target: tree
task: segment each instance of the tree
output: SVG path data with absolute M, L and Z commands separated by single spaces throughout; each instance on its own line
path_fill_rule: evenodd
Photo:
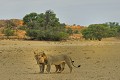
M 113 37 L 118 36 L 118 35 L 120 31 L 120 26 L 118 22 L 106 22 L 108 23 L 104 23 L 108 25 L 110 29 L 109 30 L 109 35 L 110 33 L 109 37 Z
M 60 26 L 59 18 L 57 18 L 55 13 L 53 11 L 49 10 L 48 9 L 45 13 L 45 30 L 49 27 L 56 27 Z
M 59 38 L 58 37 L 58 34 L 62 35 L 60 34 L 64 35 L 60 32 L 63 32 L 64 34 L 65 30 L 64 24 L 63 24 L 59 22 L 59 18 L 57 18 L 55 13 L 51 10 L 48 10 L 44 13 L 39 13 L 41 14 L 33 13 L 27 14 L 23 19 L 23 20 L 25 24 L 28 29 L 27 30 L 29 36 L 36 39 L 43 40 L 61 40 L 59 39 L 55 39 L 55 38 Z M 64 36 L 59 36 L 60 37 L 63 39 L 62 37 Z M 54 38 L 53 37 L 51 36 L 54 36 Z
M 102 39 L 102 38 L 106 37 L 108 30 L 108 26 L 105 24 L 91 24 L 93 25 L 89 25 L 88 28 L 84 29 L 82 32 L 84 38 L 86 39 L 95 40 L 93 39 L 101 41 Z
M 38 14 L 36 13 L 32 13 L 25 15 L 25 17 L 23 19 L 25 26 L 26 24 L 28 28 L 31 29 L 35 28 L 35 26 Z
M 85 37 L 85 40 L 89 40 L 88 39 L 92 40 L 93 39 L 93 35 L 91 30 L 87 28 L 85 30 L 84 28 L 81 32 L 83 36 L 84 39 Z
M 61 26 L 60 25 L 59 18 L 57 18 L 55 13 L 51 10 L 48 10 L 44 13 L 39 14 L 35 13 L 32 13 L 28 14 L 23 18 L 24 24 L 25 24 L 29 27 L 27 28 L 34 29 L 37 27 L 37 29 L 40 28 L 38 29 L 47 30 L 49 28 L 50 29 L 52 27 L 56 28 Z
M 109 22 L 105 23 L 107 25 L 111 28 L 115 28 L 119 26 L 119 23 L 117 22 Z

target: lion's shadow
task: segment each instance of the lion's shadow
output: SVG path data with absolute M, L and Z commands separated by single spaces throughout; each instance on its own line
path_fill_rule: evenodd
M 54 72 L 49 73 L 45 72 L 43 73 L 37 72 L 33 72 L 35 73 L 28 73 L 31 74 L 44 74 L 42 75 L 47 74 L 68 74 L 70 73 L 66 73 L 64 72 L 65 73 L 61 72 L 63 73 L 56 72 L 58 73 Z

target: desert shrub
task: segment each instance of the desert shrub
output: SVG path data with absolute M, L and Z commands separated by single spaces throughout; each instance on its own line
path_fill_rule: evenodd
M 50 41 L 55 41 L 66 40 L 68 38 L 68 34 L 65 32 L 61 32 L 48 30 L 44 31 L 39 30 L 35 30 L 31 29 L 33 30 L 28 30 L 27 33 L 27 35 L 31 37 L 31 39 L 44 40 L 49 41 L 52 40 Z
M 105 24 L 91 24 L 93 25 L 89 25 L 87 29 L 86 27 L 86 29 L 82 30 L 82 34 L 85 39 L 96 40 L 97 40 L 101 41 L 103 37 L 104 38 L 108 36 L 108 29 L 109 29 L 107 25 Z
M 26 30 L 28 28 L 25 26 L 18 26 L 20 27 L 18 29 L 22 30 Z
M 73 34 L 73 30 L 70 28 L 68 28 L 66 32 L 70 35 Z
M 116 38 L 119 39 L 120 39 L 120 33 L 117 33 Z
M 80 31 L 76 30 L 72 33 L 78 34 L 79 32 Z
M 53 34 L 51 39 L 55 41 L 66 40 L 68 38 L 68 34 L 64 32 L 55 32 L 57 33 Z
M 9 36 L 13 36 L 14 34 L 14 30 L 10 29 L 11 28 L 6 28 L 3 32 L 9 39 Z
M 27 34 L 26 35 L 30 37 L 32 38 L 30 39 L 35 39 L 38 35 L 40 32 L 39 30 L 29 29 L 31 30 L 27 30 Z

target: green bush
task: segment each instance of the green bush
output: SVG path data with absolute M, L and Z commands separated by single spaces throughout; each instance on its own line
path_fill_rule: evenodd
M 79 32 L 80 31 L 76 30 L 72 33 L 78 34 Z
M 70 27 L 69 29 L 68 27 L 67 32 L 69 35 L 73 34 L 73 31 Z
M 57 33 L 53 34 L 51 39 L 55 41 L 66 40 L 68 38 L 68 34 L 64 32 L 55 32 Z
M 27 30 L 27 34 L 26 35 L 30 37 L 32 38 L 30 39 L 36 39 L 38 35 L 40 32 L 41 31 L 37 30 L 29 29 L 31 30 Z
M 9 36 L 13 36 L 14 34 L 14 30 L 11 30 L 10 28 L 6 28 L 8 29 L 5 29 L 3 33 L 9 38 Z
M 104 38 L 108 36 L 108 29 L 109 29 L 107 25 L 103 24 L 91 24 L 93 25 L 89 25 L 88 28 L 87 28 L 83 30 L 82 29 L 82 34 L 85 39 L 88 40 L 88 39 L 93 40 L 97 40 L 101 41 L 103 37 Z
M 22 30 L 26 30 L 27 29 L 26 26 L 19 26 L 18 30 L 19 29 Z
M 48 30 L 44 31 L 36 30 L 28 30 L 27 33 L 27 35 L 31 37 L 33 39 L 42 40 L 51 41 L 49 40 L 54 41 L 66 40 L 68 38 L 68 34 L 65 32 L 60 32 Z

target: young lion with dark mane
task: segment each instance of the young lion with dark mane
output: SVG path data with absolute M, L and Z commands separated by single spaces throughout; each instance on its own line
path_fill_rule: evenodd
M 41 65 L 40 69 L 40 71 L 42 67 L 42 71 L 40 72 L 44 72 L 44 66 L 47 65 L 47 67 L 46 71 L 49 73 L 50 73 L 51 65 L 55 65 L 56 67 L 56 73 L 59 69 L 61 73 L 64 69 L 65 65 L 65 63 L 66 63 L 70 69 L 70 74 L 72 71 L 72 65 L 77 68 L 81 66 L 79 64 L 77 67 L 73 65 L 74 60 L 73 62 L 72 59 L 68 56 L 65 54 L 56 55 L 52 56 L 53 55 L 47 55 L 43 52 L 42 52 L 37 55 L 36 54 L 34 51 L 35 57 L 36 59 L 38 64 L 39 64 L 40 67 Z
M 45 64 L 46 66 L 47 64 L 47 59 L 46 61 L 44 56 L 43 58 L 42 55 L 38 53 L 34 52 L 35 58 L 37 62 L 37 64 L 38 64 L 40 69 L 40 73 L 44 73 Z M 62 63 L 58 65 L 55 65 L 56 69 L 55 73 L 56 72 L 59 72 L 60 73 L 64 70 L 65 64 L 65 62 Z

